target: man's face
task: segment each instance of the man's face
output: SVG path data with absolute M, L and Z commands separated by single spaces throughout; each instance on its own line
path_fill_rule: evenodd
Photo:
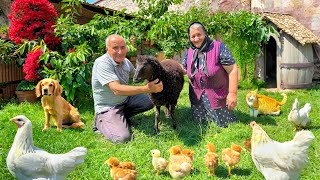
M 107 49 L 108 54 L 112 57 L 113 60 L 120 64 L 123 62 L 126 56 L 127 50 L 126 44 L 124 40 L 120 37 L 119 37 L 115 36 L 117 37 L 112 37 L 109 41 L 109 43 Z

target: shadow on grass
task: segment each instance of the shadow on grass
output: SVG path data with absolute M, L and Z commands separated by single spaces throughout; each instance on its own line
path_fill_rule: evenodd
M 227 167 L 223 166 L 218 166 L 216 170 L 215 171 L 215 176 L 219 178 L 226 178 L 230 177 L 228 175 L 228 171 Z M 251 171 L 248 169 L 246 169 L 240 168 L 239 167 L 235 169 L 231 169 L 231 173 L 234 177 L 234 175 L 241 176 L 248 176 L 248 178 L 251 174 Z
M 206 124 L 204 123 L 200 124 L 193 122 L 191 110 L 189 107 L 179 106 L 176 111 L 177 127 L 174 131 L 173 127 L 173 123 L 172 118 L 166 118 L 162 108 L 160 113 L 159 120 L 159 128 L 161 133 L 168 131 L 173 131 L 177 134 L 178 138 L 182 140 L 186 146 L 191 146 L 196 144 L 202 140 L 202 135 L 206 133 Z M 134 117 L 131 121 L 131 125 L 132 125 L 138 130 L 148 135 L 153 136 L 159 135 L 155 132 L 154 128 L 154 111 L 153 111 L 147 115 L 143 114 L 139 114 Z
M 251 121 L 255 121 L 259 124 L 267 125 L 271 125 L 276 126 L 277 124 L 277 123 L 273 116 L 269 115 L 258 115 L 258 117 L 250 117 L 248 113 L 244 113 L 238 110 L 234 110 L 234 112 L 238 120 L 238 123 L 243 123 L 241 124 L 249 125 Z

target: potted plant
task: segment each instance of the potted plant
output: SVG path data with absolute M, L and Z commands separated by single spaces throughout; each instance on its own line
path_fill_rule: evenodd
M 32 81 L 22 80 L 18 85 L 16 88 L 16 89 L 15 93 L 20 103 L 25 101 L 34 103 L 35 101 L 36 103 L 37 99 L 35 92 L 35 88 L 37 83 L 34 81 Z

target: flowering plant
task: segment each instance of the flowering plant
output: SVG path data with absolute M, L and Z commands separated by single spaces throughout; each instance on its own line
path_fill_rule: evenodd
M 31 40 L 39 39 L 43 39 L 49 48 L 52 49 L 56 48 L 60 42 L 58 38 L 54 34 L 54 28 L 55 22 L 58 16 L 58 15 L 52 3 L 47 0 L 15 0 L 11 6 L 11 13 L 7 16 L 11 20 L 11 24 L 9 28 L 9 38 L 17 44 L 21 43 L 24 39 Z
M 25 80 L 32 81 L 37 81 L 40 77 L 40 72 L 39 59 L 40 55 L 41 57 L 42 51 L 41 49 L 36 49 L 38 50 L 33 50 L 28 53 L 24 64 L 23 65 L 23 72 L 26 74 L 25 79 Z

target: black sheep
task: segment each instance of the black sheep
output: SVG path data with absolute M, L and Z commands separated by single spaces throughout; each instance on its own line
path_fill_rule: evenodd
M 184 72 L 182 68 L 179 63 L 173 60 L 164 60 L 160 62 L 154 57 L 150 56 L 142 55 L 138 55 L 136 63 L 136 69 L 135 74 L 133 80 L 135 82 L 140 82 L 144 80 L 152 81 L 158 78 L 163 84 L 163 90 L 158 93 L 151 93 L 149 94 L 152 101 L 156 107 L 154 128 L 157 133 L 159 131 L 158 126 L 158 120 L 160 112 L 160 107 L 165 106 L 170 114 L 173 121 L 173 128 L 176 129 L 176 121 L 175 110 L 179 96 L 184 84 Z M 165 115 L 169 116 L 168 114 Z

